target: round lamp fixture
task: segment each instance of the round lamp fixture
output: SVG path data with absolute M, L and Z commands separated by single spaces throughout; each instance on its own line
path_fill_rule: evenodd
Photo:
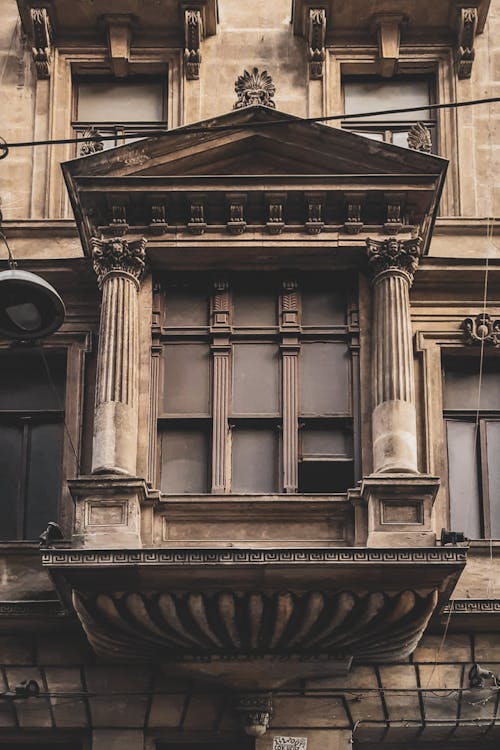
M 37 275 L 29 272 L 13 268 L 0 273 L 0 336 L 13 340 L 30 340 L 42 338 L 55 331 L 62 325 L 65 315 L 65 308 L 62 299 L 53 287 L 46 281 Z

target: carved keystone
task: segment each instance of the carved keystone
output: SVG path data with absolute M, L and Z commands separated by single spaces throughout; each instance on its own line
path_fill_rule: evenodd
M 236 708 L 242 722 L 245 733 L 251 736 L 256 737 L 262 736 L 267 731 L 273 711 L 272 700 L 271 696 L 267 695 L 248 695 L 240 698 L 239 702 Z

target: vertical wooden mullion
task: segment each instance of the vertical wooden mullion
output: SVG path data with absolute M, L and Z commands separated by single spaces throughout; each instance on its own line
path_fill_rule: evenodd
M 481 485 L 481 491 L 480 496 L 482 500 L 482 505 L 481 512 L 483 524 L 483 532 L 486 539 L 491 538 L 491 522 L 490 511 L 489 488 L 488 470 L 487 459 L 487 432 L 486 430 L 487 420 L 481 419 L 479 422 L 479 454 L 478 459 L 479 467 L 479 474 Z

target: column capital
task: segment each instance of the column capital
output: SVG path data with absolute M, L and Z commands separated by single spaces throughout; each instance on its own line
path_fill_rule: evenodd
M 420 237 L 413 238 L 408 240 L 401 240 L 395 237 L 391 237 L 382 241 L 373 240 L 369 238 L 366 239 L 367 252 L 369 263 L 370 272 L 374 281 L 381 273 L 395 271 L 403 272 L 409 280 L 410 286 L 413 282 L 414 275 L 417 269 L 422 252 L 422 241 Z
M 145 272 L 146 262 L 145 248 L 147 241 L 143 238 L 130 242 L 120 237 L 101 239 L 91 237 L 93 266 L 100 289 L 105 279 L 110 273 L 125 274 L 132 277 L 139 286 Z

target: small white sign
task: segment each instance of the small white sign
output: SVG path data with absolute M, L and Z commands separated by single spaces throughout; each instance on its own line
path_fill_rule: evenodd
M 276 736 L 273 739 L 273 750 L 307 750 L 307 737 Z

